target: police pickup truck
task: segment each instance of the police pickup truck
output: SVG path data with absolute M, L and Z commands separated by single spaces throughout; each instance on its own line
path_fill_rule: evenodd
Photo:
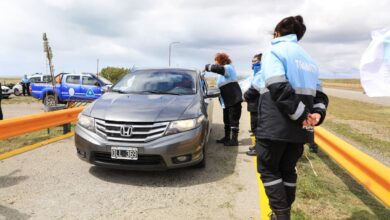
M 60 103 L 65 103 L 68 101 L 92 101 L 100 97 L 108 88 L 112 86 L 112 83 L 108 80 L 101 76 L 96 76 L 95 74 L 89 73 L 74 74 L 68 73 L 60 73 L 55 77 L 57 98 Z M 45 105 L 51 106 L 55 104 L 55 100 L 53 88 L 52 83 L 32 83 L 31 86 L 32 97 L 42 100 Z

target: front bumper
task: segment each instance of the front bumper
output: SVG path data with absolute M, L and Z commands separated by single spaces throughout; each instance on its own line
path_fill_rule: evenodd
M 94 165 L 121 169 L 136 170 L 163 170 L 190 166 L 195 165 L 203 160 L 203 150 L 207 137 L 207 130 L 204 122 L 201 126 L 192 130 L 172 135 L 165 136 L 147 143 L 125 143 L 108 141 L 95 133 L 82 127 L 77 124 L 75 131 L 75 144 L 79 158 Z M 138 147 L 138 160 L 129 160 L 111 159 L 111 146 Z M 179 163 L 175 160 L 173 158 L 185 155 L 190 155 L 190 161 Z

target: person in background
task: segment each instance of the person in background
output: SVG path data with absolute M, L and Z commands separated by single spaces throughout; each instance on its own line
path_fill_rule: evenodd
M 318 76 L 319 70 L 313 59 L 298 43 L 302 38 L 306 30 L 306 27 L 301 16 L 283 18 L 274 29 L 274 37 L 270 51 L 263 55 L 261 73 L 256 76 L 254 82 L 256 87 L 260 93 L 259 113 L 258 126 L 256 130 L 257 146 L 256 144 L 258 170 L 266 192 L 272 212 L 271 219 L 289 220 L 291 207 L 295 199 L 297 176 L 295 168 L 298 160 L 302 155 L 304 143 L 313 143 L 313 126 L 321 125 L 326 115 L 326 110 L 328 103 L 328 98 L 322 91 L 321 85 Z
M 28 96 L 29 94 L 29 81 L 27 77 L 27 75 L 24 75 L 21 81 L 22 86 L 22 90 L 23 96 L 26 96 L 26 92 Z
M 217 85 L 221 93 L 220 98 L 220 102 L 223 109 L 223 118 L 224 124 L 225 136 L 217 141 L 217 143 L 222 143 L 226 146 L 238 146 L 239 122 L 241 116 L 241 112 L 242 94 L 240 87 L 237 80 L 237 74 L 232 64 L 231 65 L 232 61 L 226 53 L 217 53 L 215 57 L 215 64 L 209 64 L 205 65 L 205 71 L 207 71 L 219 74 L 217 81 Z
M 255 135 L 256 128 L 257 126 L 258 102 L 260 94 L 259 93 L 252 85 L 244 94 L 244 98 L 247 103 L 247 111 L 250 112 L 251 129 L 251 133 Z M 261 68 L 261 61 L 262 53 L 255 55 L 252 60 L 252 69 L 255 77 L 260 72 Z M 246 154 L 249 156 L 255 156 L 257 155 L 256 150 L 255 148 L 256 144 L 254 146 L 250 147 L 248 152 L 247 150 Z
M 0 120 L 3 120 L 3 114 L 1 106 L 2 94 L 2 86 L 0 82 Z

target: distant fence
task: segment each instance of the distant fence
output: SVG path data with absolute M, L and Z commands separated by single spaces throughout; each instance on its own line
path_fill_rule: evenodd
M 0 140 L 9 138 L 36 131 L 43 129 L 66 124 L 72 122 L 76 121 L 79 114 L 85 107 L 76 107 L 69 109 L 61 110 L 50 112 L 36 114 L 15 118 L 7 119 L 0 121 Z
M 322 128 L 318 126 L 315 131 L 315 142 L 332 158 L 342 167 L 345 169 L 367 189 L 383 202 L 388 207 L 390 207 L 390 168 L 386 166 L 349 144 Z

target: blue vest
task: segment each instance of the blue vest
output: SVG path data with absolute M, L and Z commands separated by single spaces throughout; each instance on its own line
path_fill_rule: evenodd
M 291 34 L 285 36 L 273 39 L 271 50 L 264 55 L 262 62 L 262 66 L 261 73 L 256 75 L 253 83 L 254 87 L 262 93 L 266 92 L 267 85 L 277 82 L 283 82 L 288 81 L 295 90 L 296 94 L 309 95 L 316 96 L 316 91 L 320 85 L 318 77 L 318 68 L 316 64 L 307 52 L 297 44 L 297 38 L 295 34 Z
M 237 82 L 237 74 L 233 66 L 234 65 L 228 64 L 226 65 L 224 65 L 225 71 L 225 75 L 218 75 L 217 82 L 217 84 L 218 88 L 219 88 L 229 83 L 233 82 Z

